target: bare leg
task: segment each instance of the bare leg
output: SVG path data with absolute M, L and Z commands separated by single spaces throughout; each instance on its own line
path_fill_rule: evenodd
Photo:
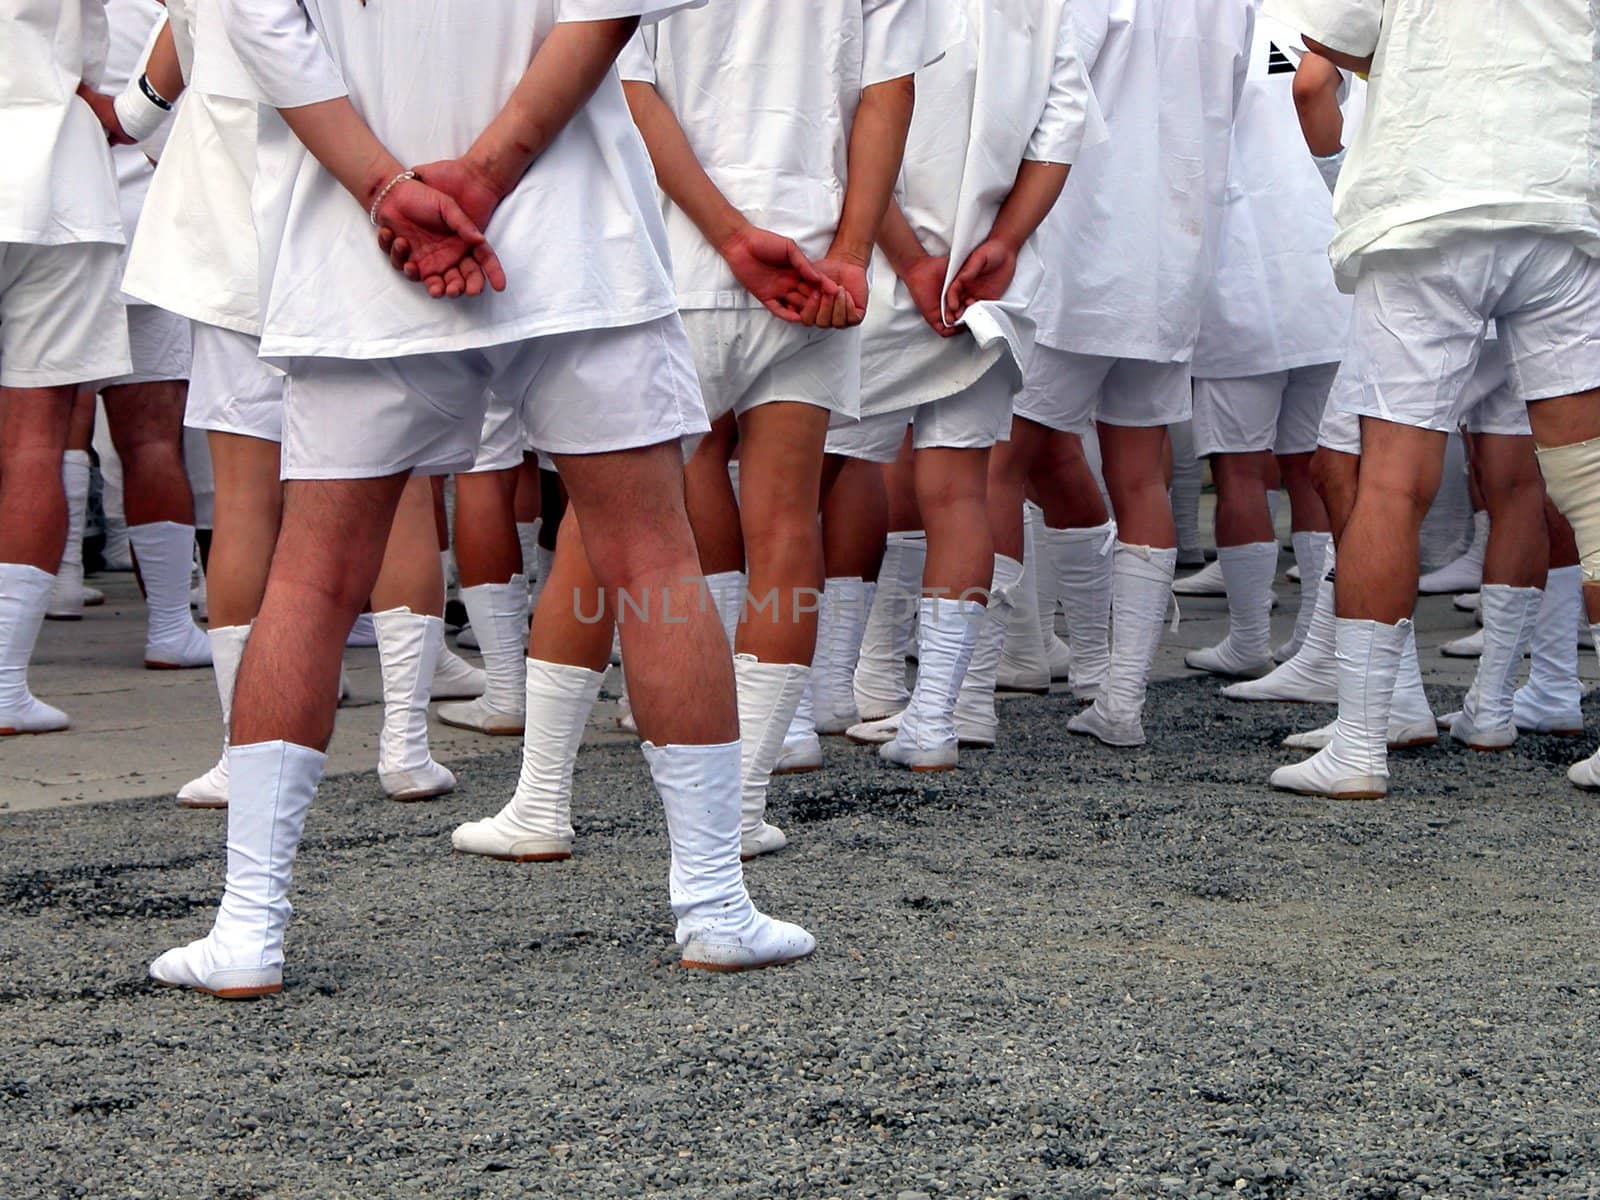
M 1289 495 L 1291 508 L 1291 527 L 1294 532 L 1329 532 L 1331 528 L 1327 509 L 1316 487 L 1313 469 L 1314 454 L 1285 454 L 1276 457 L 1283 486 Z
M 888 530 L 894 532 L 909 532 L 923 530 L 923 519 L 916 503 L 913 439 L 912 431 L 908 428 L 895 461 L 880 468 L 883 478 L 888 505 Z
M 809 664 L 814 652 L 817 624 L 816 609 L 824 574 L 821 531 L 818 518 L 823 450 L 829 414 L 826 409 L 801 403 L 780 402 L 763 405 L 742 416 L 740 423 L 741 466 L 745 482 L 740 513 L 749 565 L 749 590 L 752 598 L 741 621 L 736 650 L 767 663 Z
M 983 600 L 981 592 L 990 587 L 994 571 L 994 542 L 990 528 L 987 489 L 989 450 L 933 448 L 916 452 L 916 478 L 919 507 L 927 524 L 928 548 L 923 581 L 925 594 L 955 599 Z
M 374 480 L 290 481 L 284 485 L 283 522 L 263 603 L 241 664 L 235 695 L 232 740 L 236 747 L 280 740 L 316 750 L 325 748 L 332 734 L 344 640 L 356 617 L 374 591 L 392 523 L 408 478 L 402 474 Z M 437 563 L 430 498 L 425 497 L 429 541 L 425 558 Z
M 1484 563 L 1483 582 L 1521 588 L 1544 588 L 1550 562 L 1550 545 L 1545 512 L 1545 492 L 1531 437 L 1483 434 L 1474 437 L 1474 463 L 1485 506 L 1490 515 L 1490 530 Z
M 1410 618 L 1415 605 L 1419 572 L 1419 536 L 1421 524 L 1438 488 L 1447 438 L 1445 434 L 1363 416 L 1359 481 L 1355 504 L 1340 545 L 1337 591 L 1338 616 L 1393 626 Z
M 281 448 L 278 443 L 241 435 L 212 431 L 208 435 L 217 487 L 208 595 L 211 623 L 216 628 L 248 625 L 256 616 L 262 603 L 282 515 Z
M 0 388 L 0 563 L 26 564 L 53 576 L 58 569 L 67 531 L 67 510 L 62 478 L 62 458 L 66 449 L 75 389 L 68 387 L 37 389 Z
M 739 499 L 734 490 L 728 468 L 739 439 L 739 428 L 736 418 L 730 413 L 719 419 L 697 447 L 685 469 L 687 511 L 693 527 L 704 575 L 745 570 L 745 550 L 741 526 Z
M 562 523 L 550 574 L 533 617 L 529 653 L 529 658 L 604 672 L 609 664 L 615 622 L 589 560 L 576 515 L 569 511 Z
M 438 549 L 432 481 L 425 477 L 415 477 L 406 484 L 393 515 L 380 570 L 371 588 L 371 605 L 375 613 L 404 607 L 419 615 L 442 617 L 444 602 L 444 587 Z M 343 627 L 346 634 L 354 616 Z
M 667 444 L 634 451 L 559 458 L 558 464 L 581 528 L 581 543 L 568 543 L 577 530 L 563 529 L 556 571 L 569 544 L 581 545 L 597 582 L 621 613 L 620 630 L 630 698 L 641 737 L 655 745 L 719 745 L 737 741 L 739 732 L 731 658 L 719 619 L 701 599 L 699 559 L 684 500 L 682 467 L 677 445 Z M 542 657 L 547 622 L 543 600 L 533 636 Z M 559 596 L 562 583 L 555 578 L 547 590 Z
M 888 502 L 882 468 L 870 462 L 830 455 L 825 464 L 821 513 L 827 578 L 857 577 L 869 581 L 876 580 L 882 560 L 888 529 Z
M 1328 515 L 1329 525 L 1337 546 L 1342 538 L 1354 507 L 1360 470 L 1360 456 L 1320 447 L 1312 458 L 1312 478 Z
M 1052 433 L 1047 427 L 1021 417 L 1014 417 L 1009 441 L 997 444 L 990 453 L 987 493 L 994 552 L 1022 562 L 1024 558 L 1023 506 L 1033 469 L 1044 453 Z
M 125 513 L 129 527 L 164 522 L 193 526 L 194 503 L 182 455 L 183 419 L 188 384 L 178 381 L 137 384 L 108 388 L 102 393 L 112 439 L 124 468 Z
M 1275 470 L 1272 455 L 1268 450 L 1263 452 L 1212 455 L 1212 469 L 1217 488 L 1216 537 L 1219 547 L 1234 547 L 1275 541 L 1275 535 L 1268 505 L 1269 473 Z
M 456 479 L 454 548 L 462 588 L 504 583 L 522 572 L 521 549 L 517 538 L 515 506 L 521 468 L 459 475 Z
M 1165 427 L 1137 428 L 1101 423 L 1098 427 L 1102 449 L 1106 482 L 1119 528 L 1119 539 L 1126 544 L 1173 550 L 1176 546 L 1176 532 L 1166 481 L 1162 472 L 1166 454 L 1167 434 Z
M 1044 512 L 1046 526 L 1054 529 L 1093 528 L 1105 525 L 1111 519 L 1103 496 L 1086 457 L 1081 436 L 1076 433 L 1051 430 L 1030 475 L 1028 493 Z

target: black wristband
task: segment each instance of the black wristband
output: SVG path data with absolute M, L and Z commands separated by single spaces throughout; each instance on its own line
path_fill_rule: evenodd
M 173 104 L 160 95 L 149 81 L 147 75 L 141 74 L 138 80 L 139 87 L 144 96 L 153 104 L 164 111 L 170 112 L 173 108 Z

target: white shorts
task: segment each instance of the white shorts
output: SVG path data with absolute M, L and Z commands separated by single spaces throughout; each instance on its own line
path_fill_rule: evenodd
M 1579 393 L 1600 387 L 1600 263 L 1564 239 L 1536 234 L 1509 234 L 1497 237 L 1463 239 L 1437 249 L 1374 256 L 1358 278 L 1348 364 L 1353 386 L 1340 390 L 1341 402 L 1357 414 L 1446 433 L 1461 424 L 1461 401 L 1477 368 L 1488 322 L 1497 323 L 1511 393 L 1522 403 Z
M 553 456 L 603 453 L 672 442 L 705 433 L 709 429 L 689 345 L 677 315 L 634 326 L 577 332 L 464 351 L 372 360 L 305 358 L 291 360 L 285 390 L 284 479 L 378 478 L 409 471 L 425 475 L 456 473 L 473 467 L 491 391 L 499 393 L 520 412 L 528 442 Z
M 1193 425 L 1196 454 L 1202 456 L 1272 451 L 1278 454 L 1306 454 L 1315 450 L 1323 413 L 1339 364 L 1327 364 L 1269 374 L 1233 379 L 1195 379 L 1193 394 Z
M 892 463 L 897 457 L 909 425 L 913 432 L 913 449 L 988 449 L 1009 438 L 1013 378 L 1009 366 L 997 364 L 969 387 L 953 395 L 914 407 L 842 423 L 828 431 L 826 453 L 877 463 Z
M 125 310 L 119 296 L 124 247 L 109 244 L 82 243 L 48 246 L 0 242 L 0 386 L 15 388 L 49 388 L 98 382 L 127 374 L 131 365 Z
M 193 362 L 184 423 L 191 428 L 234 434 L 279 443 L 283 442 L 284 378 L 259 359 L 259 340 L 253 336 L 195 321 L 192 335 Z
M 1037 345 L 1024 368 L 1025 386 L 1015 402 L 1015 414 L 1057 431 L 1085 434 L 1097 421 L 1112 425 L 1144 428 L 1166 426 L 1189 420 L 1192 414 L 1191 364 L 1187 363 L 1162 363 L 1079 354 Z
M 802 402 L 853 418 L 860 413 L 861 330 L 821 330 L 785 322 L 758 308 L 689 310 L 682 314 L 693 352 L 709 418 L 714 421 L 729 412 L 742 413 L 764 404 L 778 402 Z
M 1511 436 L 1532 436 L 1526 404 L 1517 398 L 1511 387 L 1502 346 L 1497 340 L 1485 344 L 1476 369 L 1464 390 L 1459 407 L 1458 425 L 1472 433 Z
M 186 318 L 152 305 L 136 304 L 125 307 L 132 366 L 131 372 L 107 382 L 104 386 L 124 386 L 163 381 L 185 381 L 190 378 L 192 361 L 191 322 Z
M 489 473 L 520 467 L 526 447 L 526 439 L 520 412 L 517 406 L 501 398 L 498 392 L 490 392 L 473 465 L 469 473 Z

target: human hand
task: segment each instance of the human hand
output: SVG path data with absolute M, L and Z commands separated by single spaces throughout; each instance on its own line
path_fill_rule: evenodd
M 86 84 L 80 84 L 76 93 L 87 103 L 101 125 L 109 143 L 113 145 L 132 145 L 136 141 L 125 132 L 116 114 L 114 98 L 89 88 Z
M 944 298 L 945 311 L 951 323 L 958 323 L 974 303 L 1001 299 L 1010 287 L 1017 267 L 1017 253 L 1008 243 L 992 238 L 976 248 L 968 258 L 952 282 Z
M 503 268 L 478 225 L 449 194 L 419 179 L 403 181 L 391 189 L 376 212 L 380 246 L 388 251 L 392 263 L 410 279 L 422 283 L 434 299 L 481 295 L 486 283 L 496 291 L 504 291 L 507 285 Z
M 823 303 L 814 321 L 807 323 L 819 328 L 846 328 L 860 325 L 865 317 L 868 300 L 868 281 L 865 262 L 830 251 L 829 256 L 816 262 L 816 269 L 822 276 L 836 286 L 837 292 L 830 303 Z
M 736 279 L 776 317 L 790 323 L 813 324 L 821 308 L 837 294 L 838 286 L 819 272 L 794 241 L 767 230 L 746 225 L 717 249 L 731 269 Z
M 902 271 L 900 275 L 918 309 L 929 326 L 943 338 L 955 337 L 960 331 L 944 322 L 942 301 L 945 282 L 949 267 L 949 256 L 923 255 Z

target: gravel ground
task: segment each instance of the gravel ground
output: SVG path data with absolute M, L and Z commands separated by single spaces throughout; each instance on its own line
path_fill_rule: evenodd
M 1065 735 L 1066 698 L 1007 701 L 1008 745 L 943 778 L 915 779 L 879 767 L 869 750 L 831 744 L 828 772 L 779 783 L 773 805 L 792 847 L 749 868 L 757 900 L 819 934 L 817 958 L 797 967 L 726 978 L 677 969 L 664 897 L 665 837 L 638 753 L 628 747 L 585 748 L 580 763 L 579 858 L 567 864 L 514 866 L 450 855 L 451 826 L 495 809 L 515 779 L 509 751 L 468 765 L 458 795 L 424 807 L 383 803 L 370 775 L 325 785 L 301 860 L 284 995 L 233 1006 L 147 986 L 143 967 L 157 951 L 205 931 L 218 888 L 221 819 L 153 799 L 0 819 L 0 1197 L 650 1196 L 675 1191 L 696 1197 L 1503 1196 L 1600 1196 L 1599 801 L 1569 789 L 1559 770 L 1580 753 L 1572 743 L 1533 738 L 1501 757 L 1439 749 L 1402 755 L 1388 803 L 1326 803 L 1265 792 L 1277 738 L 1323 711 L 1224 705 L 1200 679 L 1156 687 L 1148 723 L 1162 738 L 1146 752 L 1115 753 Z

